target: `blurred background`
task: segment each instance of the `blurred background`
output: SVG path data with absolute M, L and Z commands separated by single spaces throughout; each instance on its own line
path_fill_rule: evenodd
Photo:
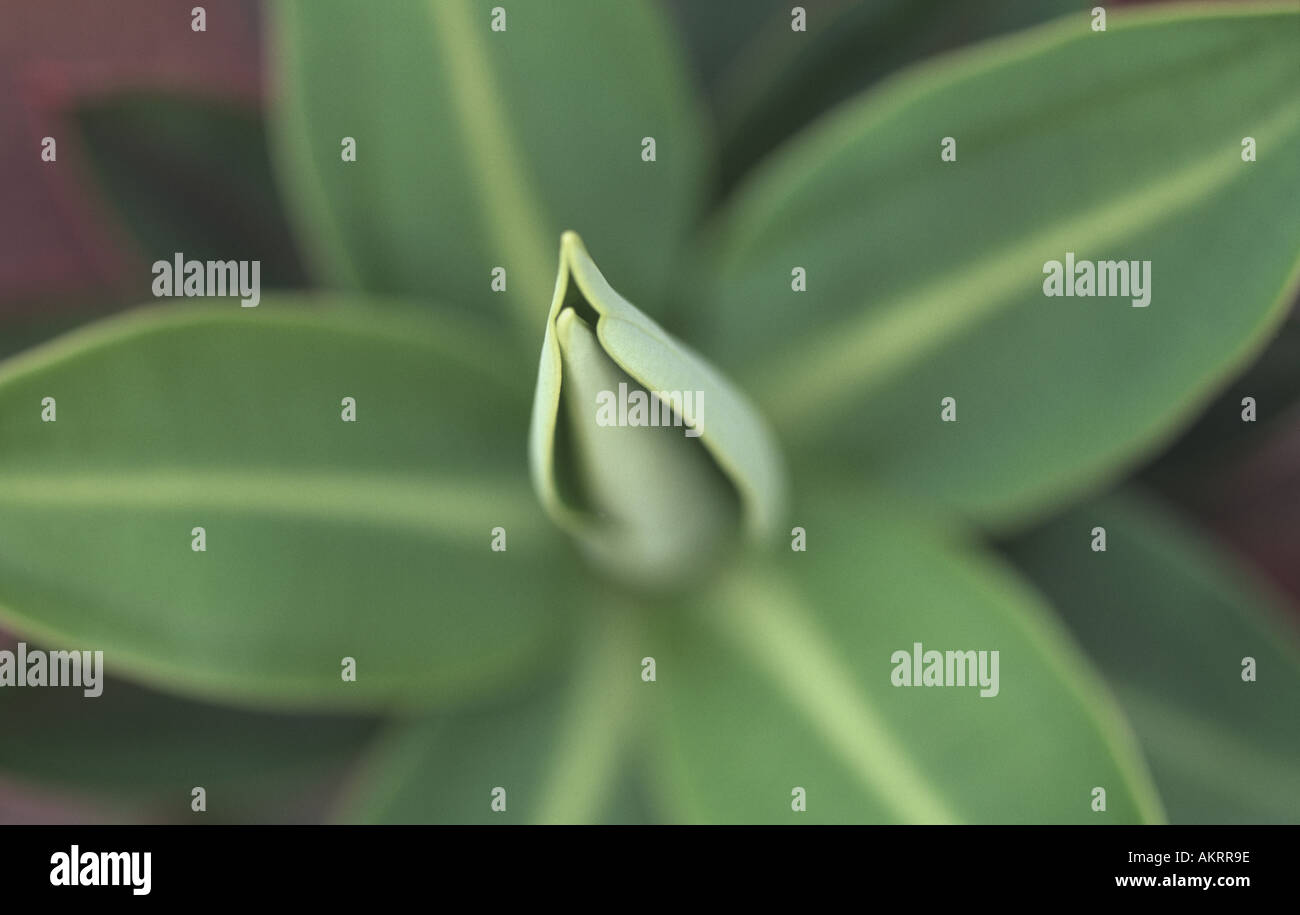
M 223 0 L 201 39 L 169 23 L 189 16 L 190 0 L 117 0 L 113 4 L 61 0 L 0 0 L 0 357 L 150 298 L 148 263 L 175 250 L 194 258 L 260 259 L 264 288 L 311 288 L 313 281 L 290 232 L 272 172 L 263 115 L 272 92 L 263 56 L 263 8 L 257 0 Z M 312 820 L 321 818 L 377 725 L 365 719 L 333 719 L 328 730 L 309 717 L 254 715 L 168 697 L 129 684 L 111 683 L 97 704 L 43 690 L 18 717 L 0 695 L 0 823 L 167 819 L 161 799 L 189 789 L 177 771 L 186 758 L 220 758 L 208 788 L 238 799 L 213 819 Z M 723 155 L 711 187 L 714 200 L 723 200 L 766 153 L 836 104 L 910 62 L 1093 5 L 1063 0 L 807 0 L 811 40 L 797 47 L 773 40 L 771 29 L 788 29 L 789 0 L 746 0 L 744 17 L 730 3 L 667 0 L 714 118 Z M 1294 627 L 1300 629 L 1300 321 L 1294 307 L 1277 338 L 1200 419 L 1136 474 L 1186 514 L 1200 521 L 1216 542 L 1265 575 L 1289 601 Z M 1238 407 L 1244 395 L 1293 406 L 1243 430 Z M 48 760 L 80 758 L 47 750 L 62 735 L 94 753 L 94 765 L 51 766 Z M 37 154 L 44 136 L 57 137 L 58 167 L 47 167 Z M 244 748 L 237 756 L 207 752 L 233 742 Z M 1001 546 L 1014 558 L 1031 533 Z M 31 749 L 38 738 L 46 747 L 37 765 Z M 0 631 L 0 648 L 17 640 Z

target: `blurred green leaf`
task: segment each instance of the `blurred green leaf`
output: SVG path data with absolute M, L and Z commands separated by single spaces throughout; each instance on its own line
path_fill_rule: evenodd
M 1087 503 L 1024 535 L 1009 547 L 1011 555 L 1052 600 L 1105 675 L 1136 728 L 1172 820 L 1193 823 L 1300 822 L 1300 732 L 1294 724 L 1300 704 L 1300 645 L 1294 619 L 1286 620 L 1282 604 L 1216 546 L 1148 499 L 1129 491 Z M 1094 553 L 1090 547 L 1093 526 L 1107 528 L 1107 551 Z M 1242 659 L 1255 658 L 1258 681 L 1242 681 Z
M 725 3 L 703 3 L 696 0 L 664 0 L 678 26 L 683 46 L 690 59 L 690 68 L 709 96 L 733 61 L 775 17 L 788 24 L 791 4 L 784 0 L 744 0 L 744 15 L 737 15 L 736 5 Z
M 829 502 L 808 515 L 809 550 L 780 559 L 768 556 L 683 605 L 642 606 L 629 613 L 616 599 L 592 598 L 597 613 L 563 680 L 506 701 L 395 727 L 361 769 L 339 818 L 352 822 L 579 822 L 628 819 L 741 822 L 902 821 L 1130 822 L 1160 820 L 1161 808 L 1127 726 L 1095 676 L 1033 594 L 989 557 L 941 538 L 903 509 L 878 498 Z M 999 693 L 982 699 L 975 688 L 928 689 L 891 686 L 892 653 L 917 641 L 930 650 L 999 650 Z M 1107 788 L 1108 811 L 1095 814 L 1090 807 L 1094 786 Z M 791 812 L 791 789 L 808 791 L 808 813 Z M 507 811 L 491 811 L 491 791 L 506 787 Z M 645 658 L 656 661 L 653 683 L 638 677 Z
M 728 187 L 781 143 L 827 111 L 880 78 L 909 63 L 976 40 L 1042 22 L 1081 7 L 1079 0 L 824 0 L 805 4 L 807 33 L 791 31 L 790 3 L 781 3 L 766 13 L 761 27 L 742 52 L 733 57 L 717 88 L 720 129 L 721 172 Z M 713 7 L 706 3 L 691 3 L 695 7 Z
M 1275 330 L 1297 279 L 1300 215 L 1293 203 L 1300 180 L 1300 103 L 1295 96 L 1295 38 L 1300 21 L 1294 7 L 1241 5 L 1111 13 L 1108 32 L 1093 33 L 1085 14 L 919 68 L 822 124 L 779 156 L 741 193 L 719 228 L 710 307 L 699 311 L 708 353 L 747 381 L 808 468 L 843 461 L 994 524 L 1018 521 L 1107 476 L 1177 430 Z M 1133 308 L 1126 299 L 1047 298 L 1042 293 L 1043 264 L 1070 251 L 1080 259 L 1151 260 L 1153 296 L 1148 308 Z M 939 422 L 940 399 L 957 399 L 958 422 Z M 1259 162 L 1241 161 L 1242 137 L 1258 140 Z M 958 161 L 940 162 L 940 140 L 955 137 Z M 807 293 L 790 291 L 794 266 L 807 270 Z
M 101 192 L 134 237 L 147 261 L 168 260 L 178 251 L 193 259 L 260 260 L 262 283 L 277 287 L 302 286 L 305 278 L 272 175 L 265 131 L 259 114 L 250 107 L 226 101 L 156 93 L 132 92 L 111 95 L 79 106 L 72 114 L 80 133 Z M 149 273 L 143 273 L 136 293 L 149 295 Z
M 390 315 L 385 309 L 297 308 L 293 301 L 266 297 L 256 310 L 211 301 L 182 310 L 146 310 L 68 335 L 0 366 L 0 618 L 18 632 L 57 646 L 103 649 L 109 669 L 178 690 L 262 705 L 356 707 L 458 702 L 524 678 L 565 630 L 564 556 L 525 481 L 528 387 L 514 384 L 517 356 L 467 323 Z M 341 658 L 357 659 L 357 683 L 341 682 Z M 191 531 L 206 527 L 207 552 L 191 551 Z M 44 397 L 57 400 L 57 422 L 41 422 Z M 356 398 L 356 423 L 340 420 L 344 397 Z M 505 528 L 507 552 L 490 549 L 495 527 Z
M 1031 591 L 988 556 L 937 537 L 912 514 L 875 497 L 850 496 L 846 485 L 834 502 L 825 502 L 795 520 L 807 530 L 807 551 L 764 557 L 680 614 L 666 617 L 657 656 L 665 726 L 663 795 L 674 807 L 671 818 L 713 822 L 1149 822 L 1161 819 L 1161 809 L 1130 732 L 1096 676 Z M 911 652 L 918 641 L 925 651 L 999 651 L 998 693 L 982 698 L 980 686 L 931 688 L 892 685 L 894 651 Z M 1092 812 L 1091 791 L 1098 785 L 1107 791 L 1107 811 Z M 806 789 L 807 812 L 792 812 L 792 789 Z
M 277 126 L 280 173 L 319 269 L 330 284 L 438 298 L 497 313 L 511 300 L 530 344 L 540 334 L 553 287 L 555 239 L 567 228 L 601 240 L 600 256 L 636 300 L 660 308 L 676 250 L 692 223 L 706 163 L 705 131 L 676 47 L 656 6 L 644 0 L 593 0 L 509 6 L 505 32 L 491 30 L 493 3 L 482 0 L 389 3 L 381 14 L 346 0 L 277 3 L 273 20 L 280 101 Z M 491 271 L 499 265 L 508 270 L 505 296 L 490 291 Z M 356 162 L 341 161 L 342 138 L 356 139 Z M 655 138 L 656 162 L 642 161 L 642 138 Z
M 636 691 L 650 688 L 639 680 L 638 623 L 621 609 L 606 604 L 573 655 L 569 677 L 495 705 L 393 726 L 362 766 L 338 817 L 345 821 L 419 823 L 523 823 L 646 822 L 653 819 L 629 752 L 637 732 L 640 702 Z M 505 810 L 493 810 L 494 789 L 505 789 Z
M 0 779 L 25 786 L 53 789 L 112 811 L 129 806 L 131 820 L 142 813 L 168 821 L 188 822 L 201 817 L 191 810 L 192 789 L 199 785 L 206 790 L 208 807 L 201 820 L 221 822 L 297 820 L 313 809 L 318 810 L 347 765 L 360 754 L 375 729 L 373 722 L 357 718 L 254 714 L 162 695 L 110 678 L 99 697 L 87 700 L 80 690 L 42 689 L 0 692 L 0 708 L 5 738 L 0 744 Z

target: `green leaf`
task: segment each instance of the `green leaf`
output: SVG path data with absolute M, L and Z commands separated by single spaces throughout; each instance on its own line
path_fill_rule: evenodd
M 1127 822 L 1160 820 L 1160 806 L 1127 727 L 1098 680 L 1033 593 L 987 555 L 940 538 L 883 498 L 849 497 L 845 486 L 834 503 L 806 509 L 796 521 L 806 528 L 807 550 L 763 557 L 682 612 L 666 617 L 656 652 L 664 729 L 661 793 L 677 818 L 709 822 Z M 926 651 L 999 651 L 997 694 L 982 697 L 980 686 L 893 686 L 895 651 L 911 655 L 916 642 Z M 1106 812 L 1090 809 L 1094 786 L 1107 791 Z M 807 812 L 792 811 L 792 790 L 806 790 Z
M 575 233 L 566 232 L 562 240 L 559 272 L 544 339 L 530 433 L 530 456 L 535 490 L 551 517 L 577 537 L 592 559 L 627 579 L 658 584 L 694 570 L 734 523 L 737 497 L 746 530 L 754 539 L 770 538 L 781 521 L 785 493 L 782 457 L 761 415 L 730 382 L 615 291 L 600 272 Z M 622 424 L 623 414 L 633 415 L 632 397 L 639 394 L 649 414 L 638 425 Z
M 901 508 L 882 499 L 841 498 L 807 513 L 808 551 L 755 557 L 746 569 L 680 603 L 626 607 L 612 594 L 595 595 L 593 625 L 567 668 L 572 675 L 524 697 L 396 727 L 363 767 L 340 814 L 347 821 L 448 822 L 583 822 L 614 819 L 727 822 L 915 821 L 1122 822 L 1160 820 L 1161 808 L 1131 734 L 1101 684 L 1044 607 L 1018 579 L 986 555 L 939 537 Z M 936 650 L 999 650 L 999 694 L 982 699 L 977 688 L 892 687 L 892 654 L 917 642 Z M 807 790 L 808 812 L 791 811 L 791 789 Z M 506 787 L 507 811 L 491 812 L 491 791 Z M 1092 789 L 1107 789 L 1107 811 L 1092 812 Z M 651 657 L 657 668 L 653 682 L 637 676 Z
M 157 694 L 111 678 L 97 698 L 87 700 L 79 689 L 0 690 L 5 739 L 0 742 L 0 780 L 34 790 L 52 790 L 89 803 L 115 821 L 128 822 L 146 818 L 188 823 L 201 815 L 191 812 L 192 788 L 200 785 L 207 792 L 208 808 L 201 819 L 221 822 L 297 820 L 313 807 L 370 740 L 375 723 L 357 718 L 255 714 Z
M 64 648 L 103 649 L 108 669 L 179 691 L 268 706 L 372 707 L 460 701 L 526 677 L 566 627 L 563 556 L 526 485 L 524 459 L 528 390 L 512 384 L 515 351 L 495 344 L 473 323 L 392 315 L 376 308 L 305 308 L 267 295 L 257 310 L 210 302 L 182 310 L 146 310 L 68 335 L 0 366 L 0 619 L 24 635 Z M 342 682 L 342 658 L 357 660 L 357 682 Z M 56 422 L 41 421 L 45 397 L 56 398 Z M 192 550 L 193 528 L 206 528 L 206 552 Z M 343 422 L 342 401 L 354 397 L 357 422 Z M 506 552 L 491 549 L 497 526 L 506 529 Z
M 227 101 L 155 92 L 122 92 L 79 106 L 73 113 L 100 191 L 131 233 L 146 261 L 171 260 L 177 250 L 192 259 L 258 259 L 264 286 L 303 286 L 304 272 L 274 184 L 264 124 L 255 108 Z M 149 295 L 149 273 L 141 270 L 132 297 Z
M 650 688 L 639 680 L 639 651 L 645 644 L 638 622 L 615 597 L 607 597 L 568 666 L 572 675 L 506 701 L 393 726 L 361 767 L 339 811 L 339 819 L 349 822 L 451 823 L 526 823 L 645 822 L 653 818 L 629 753 L 640 729 L 638 691 Z M 505 810 L 493 810 L 494 789 L 504 788 Z
M 1295 96 L 1295 39 L 1300 20 L 1294 7 L 1239 5 L 1112 12 L 1106 32 L 1093 32 L 1084 14 L 915 69 L 826 121 L 778 155 L 741 193 L 721 224 L 702 345 L 750 387 L 807 466 L 841 461 L 991 523 L 1013 523 L 1117 472 L 1173 433 L 1266 341 L 1281 319 L 1300 274 L 1300 213 L 1293 204 L 1300 182 L 1300 103 Z M 1148 308 L 1133 308 L 1127 298 L 1047 298 L 1042 291 L 1044 264 L 1070 252 L 1082 260 L 1150 260 L 1152 295 Z M 940 422 L 940 400 L 951 395 L 958 402 L 957 423 Z M 1242 137 L 1258 141 L 1258 162 L 1242 162 Z M 940 161 L 940 140 L 957 140 L 957 162 Z M 795 266 L 807 270 L 807 292 L 791 292 Z
M 1293 724 L 1300 704 L 1300 646 L 1293 611 L 1224 552 L 1149 499 L 1129 491 L 1090 502 L 1021 537 L 1010 549 L 1012 556 L 1050 597 L 1108 680 L 1135 727 L 1174 822 L 1300 822 L 1300 734 Z M 1106 527 L 1107 551 L 1094 553 L 1090 547 L 1094 526 Z M 1257 682 L 1244 682 L 1242 661 L 1255 658 Z
M 775 10 L 763 10 L 762 29 L 729 64 L 717 86 L 722 170 L 728 181 L 743 174 L 787 138 L 869 84 L 907 64 L 962 44 L 1044 21 L 1081 7 L 1078 0 L 854 0 L 807 6 L 806 33 L 791 32 L 790 3 L 777 3 Z M 725 11 L 725 21 L 732 21 L 731 10 Z M 711 5 L 692 3 L 695 8 Z
M 744 16 L 738 16 L 734 7 L 720 3 L 701 3 L 694 0 L 664 0 L 678 26 L 693 74 L 709 94 L 736 57 L 777 18 L 789 30 L 790 5 L 783 0 L 746 0 Z
M 529 340 L 540 330 L 552 288 L 554 239 L 567 228 L 604 240 L 601 255 L 639 301 L 661 305 L 677 246 L 691 223 L 706 162 L 705 134 L 676 48 L 655 5 L 643 0 L 594 0 L 509 6 L 505 32 L 491 30 L 494 3 L 463 0 L 389 3 L 382 14 L 346 0 L 277 3 L 272 23 L 281 102 L 276 121 L 280 168 L 302 232 L 328 282 L 383 292 L 442 297 L 472 309 L 502 312 L 510 300 Z M 507 292 L 494 295 L 489 288 L 495 266 L 507 268 Z M 356 138 L 356 162 L 341 161 L 343 137 Z M 642 160 L 642 138 L 655 138 L 656 162 Z

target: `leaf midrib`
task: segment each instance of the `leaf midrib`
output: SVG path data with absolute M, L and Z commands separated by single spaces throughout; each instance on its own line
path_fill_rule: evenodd
M 1023 269 L 1045 250 L 1082 250 L 1130 238 L 1162 222 L 1248 175 L 1229 150 L 1215 150 L 1136 192 L 1131 188 L 1077 216 L 1040 227 L 989 255 L 822 332 L 799 347 L 795 354 L 762 367 L 759 399 L 786 428 L 815 429 L 849 401 L 876 389 L 983 319 L 1016 302 L 1016 295 L 1038 284 L 1042 278 Z M 1300 103 L 1284 107 L 1254 133 L 1259 144 L 1279 145 L 1300 127 Z
M 193 468 L 159 468 L 154 470 L 86 473 L 24 472 L 0 474 L 0 505 L 45 508 L 147 510 L 177 512 L 193 508 L 332 523 L 358 523 L 482 543 L 485 549 L 493 524 L 508 524 L 511 534 L 541 525 L 531 493 L 512 476 L 464 475 L 417 476 L 325 470 L 281 470 L 275 469 L 213 470 Z
M 521 329 L 530 335 L 538 329 L 544 315 L 534 308 L 526 293 L 550 289 L 555 271 L 545 252 L 551 250 L 543 206 L 530 181 L 523 156 L 500 103 L 502 98 L 482 43 L 485 26 L 477 28 L 470 22 L 468 6 L 459 0 L 430 0 L 425 4 L 435 56 L 446 70 L 448 91 L 461 128 L 447 132 L 460 143 L 466 169 L 477 176 L 474 185 L 484 204 L 481 217 L 490 237 L 499 247 L 510 271 L 520 278 L 508 286 Z
M 778 580 L 754 570 L 762 586 L 742 590 L 734 580 L 721 591 L 720 612 L 712 617 L 720 632 L 755 660 L 787 698 L 802 710 L 841 762 L 846 763 L 856 779 L 901 820 L 908 823 L 957 823 L 961 819 L 937 790 L 920 773 L 923 769 L 913 761 L 838 658 L 813 621 L 814 617 Z
M 586 823 L 597 820 L 618 776 L 637 717 L 631 690 L 637 682 L 627 671 L 628 659 L 637 657 L 636 640 L 640 637 L 640 627 L 629 610 L 619 607 L 603 618 L 593 613 L 592 622 L 596 631 L 590 637 L 556 727 L 558 737 L 546 766 L 538 794 L 540 801 L 531 819 L 539 824 Z

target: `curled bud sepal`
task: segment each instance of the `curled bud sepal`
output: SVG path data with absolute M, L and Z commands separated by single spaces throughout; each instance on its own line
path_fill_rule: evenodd
M 670 588 L 691 580 L 738 534 L 755 541 L 774 535 L 784 510 L 784 469 L 777 445 L 760 413 L 723 375 L 618 294 L 607 282 L 574 232 L 562 236 L 558 278 L 543 341 L 530 433 L 530 462 L 534 486 L 547 513 L 575 538 L 590 560 L 621 580 L 644 588 Z

